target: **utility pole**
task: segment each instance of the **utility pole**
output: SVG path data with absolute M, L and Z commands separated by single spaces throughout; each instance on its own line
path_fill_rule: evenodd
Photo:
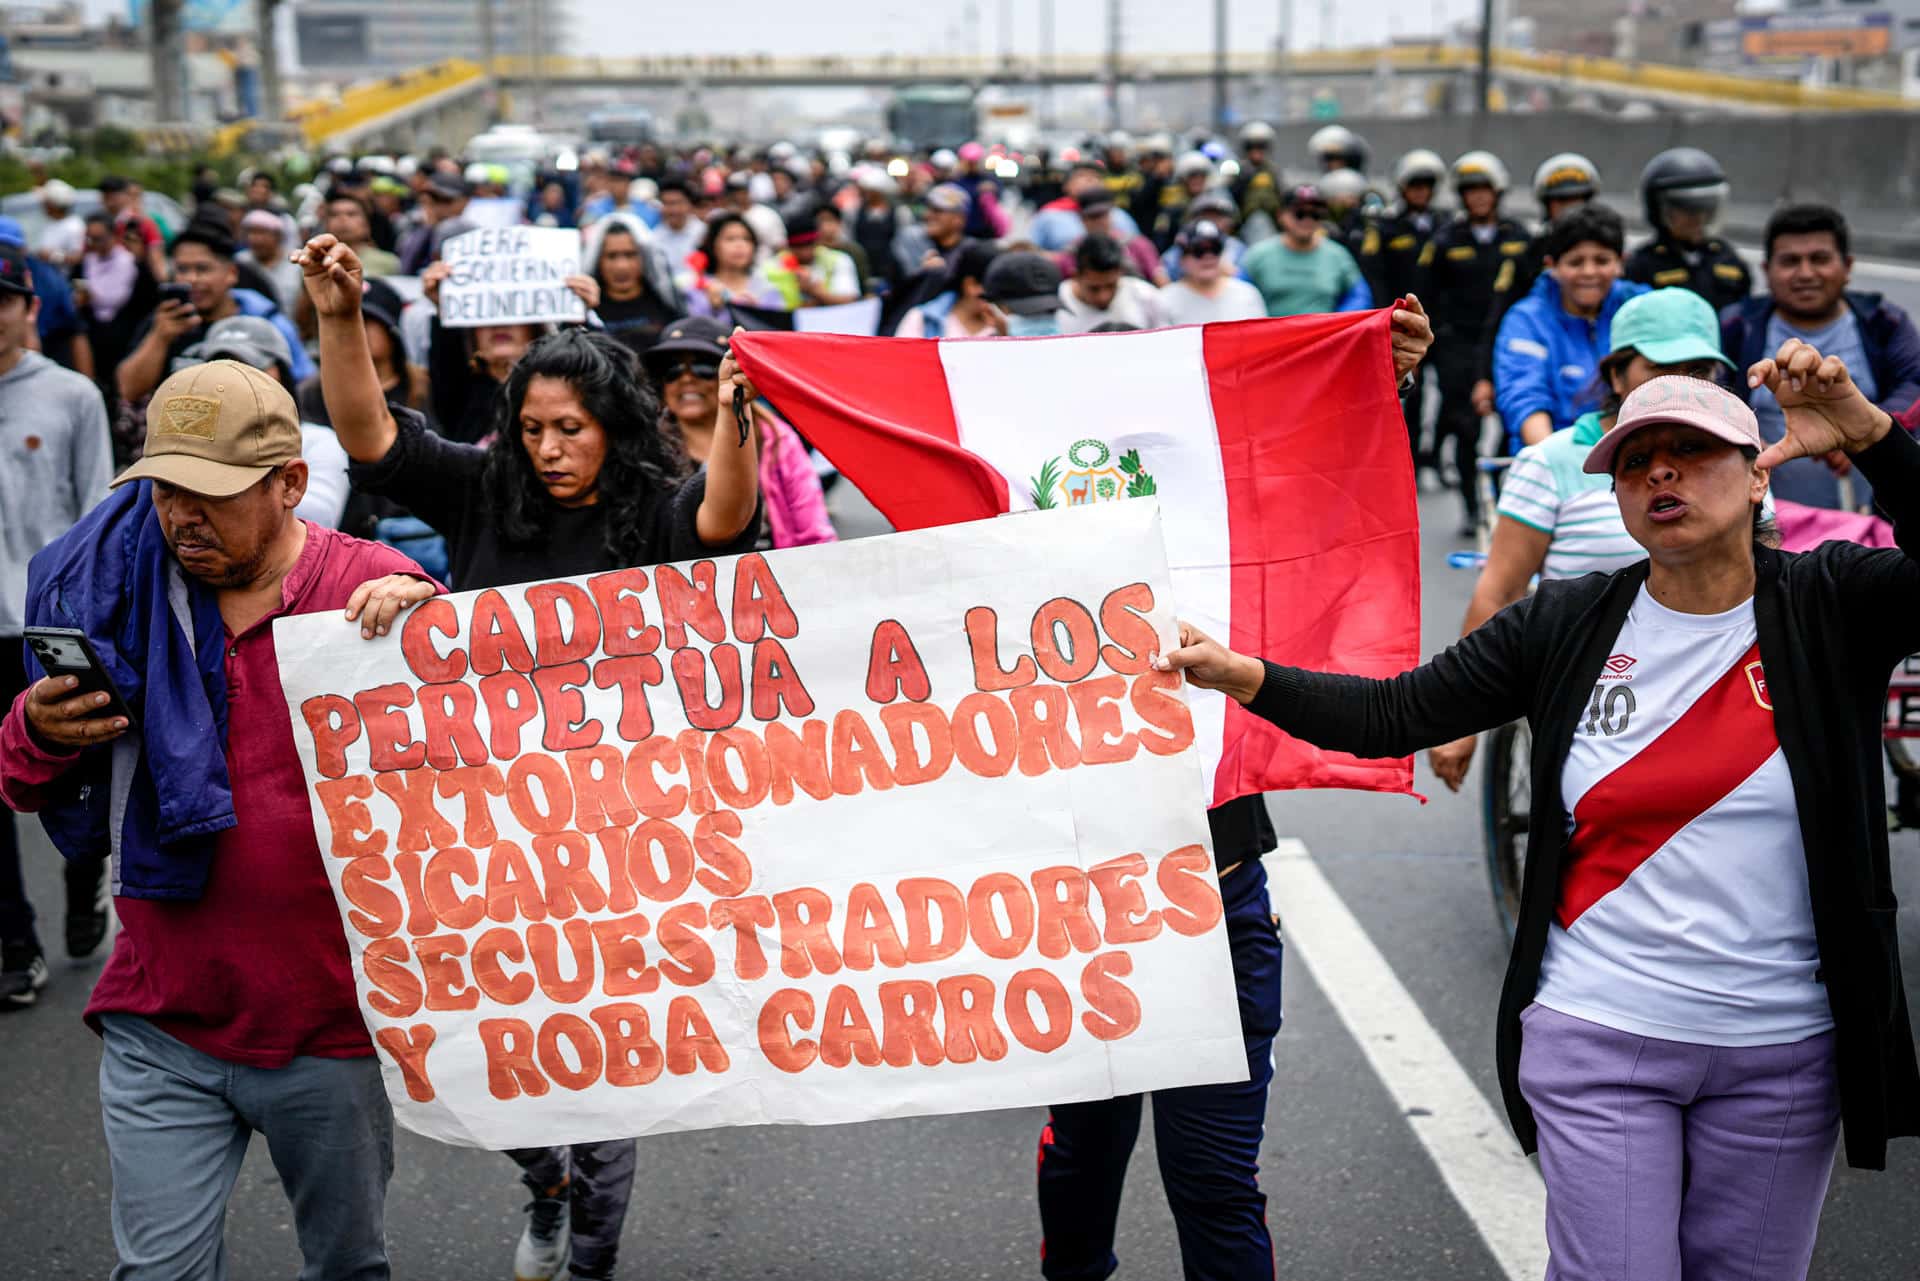
M 490 77 L 495 75 L 496 44 L 495 43 L 494 0 L 478 0 L 478 6 L 480 33 L 480 60 L 485 74 Z
M 1491 89 L 1491 56 L 1495 7 L 1495 0 L 1482 0 L 1475 85 L 1473 138 L 1477 147 L 1484 143 L 1487 131 L 1487 119 Z
M 1228 0 L 1215 0 L 1214 9 L 1213 117 L 1214 125 L 1217 131 L 1225 133 L 1229 126 L 1228 43 L 1227 31 L 1228 19 Z
M 150 76 L 155 114 L 157 122 L 178 122 L 184 120 L 186 113 L 185 67 L 181 36 L 181 16 L 182 0 L 151 0 L 148 26 Z
M 282 0 L 256 0 L 258 26 L 256 40 L 259 62 L 261 95 L 260 119 L 277 123 L 285 117 L 285 104 L 277 38 L 277 16 Z
M 1121 127 L 1120 72 L 1122 32 L 1122 16 L 1120 0 L 1108 0 L 1107 98 L 1109 131 L 1118 131 Z
M 545 7 L 548 0 L 528 0 L 530 16 L 531 81 L 534 125 L 544 125 L 546 112 L 546 93 Z
M 1275 42 L 1275 77 L 1276 117 L 1283 120 L 1291 115 L 1288 77 L 1292 20 L 1292 0 L 1279 0 L 1278 21 Z
M 1041 0 L 1041 87 L 1041 129 L 1052 129 L 1054 125 L 1054 45 L 1054 0 Z

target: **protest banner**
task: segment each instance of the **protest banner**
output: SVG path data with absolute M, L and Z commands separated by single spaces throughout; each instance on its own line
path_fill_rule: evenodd
M 882 538 L 593 575 L 432 599 L 372 642 L 337 614 L 281 618 L 274 629 L 282 681 L 362 1005 L 400 1122 L 441 1141 L 501 1149 L 768 1121 L 811 1124 L 1071 1101 L 1246 1077 L 1245 1056 L 1185 686 L 1149 663 L 1175 632 L 1158 506 L 1150 500 L 1045 516 L 1022 516 Z
M 878 297 L 867 297 L 849 303 L 796 309 L 792 314 L 793 329 L 798 332 L 872 336 L 877 333 L 882 311 L 882 303 Z
M 469 328 L 484 325 L 583 321 L 586 306 L 564 281 L 580 271 L 580 236 L 570 229 L 517 226 L 478 228 L 447 240 L 441 253 L 450 270 L 439 291 L 440 324 L 449 328 Z

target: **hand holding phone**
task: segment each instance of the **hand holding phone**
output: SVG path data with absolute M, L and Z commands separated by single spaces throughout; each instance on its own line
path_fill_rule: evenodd
M 25 638 L 48 676 L 31 687 L 26 702 L 27 721 L 37 737 L 61 749 L 71 750 L 113 740 L 133 725 L 132 715 L 84 633 L 74 629 L 33 627 L 25 628 Z

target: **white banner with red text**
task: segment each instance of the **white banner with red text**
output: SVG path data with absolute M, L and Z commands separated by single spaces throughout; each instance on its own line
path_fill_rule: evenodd
M 1204 807 L 1207 795 L 1183 685 L 1148 662 L 1175 634 L 1159 508 L 1151 499 L 806 548 L 622 571 L 435 598 L 371 642 L 337 614 L 278 619 L 274 639 L 325 868 L 337 899 L 362 1008 L 402 1124 L 442 1141 L 492 1148 L 559 1144 L 727 1125 L 834 1122 L 1065 1102 L 1246 1077 L 1245 1055 Z

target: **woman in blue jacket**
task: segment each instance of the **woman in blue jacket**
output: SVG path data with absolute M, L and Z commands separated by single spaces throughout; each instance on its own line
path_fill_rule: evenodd
M 1506 426 L 1509 454 L 1541 441 L 1598 405 L 1602 391 L 1597 379 L 1598 365 L 1610 350 L 1611 319 L 1625 301 L 1647 291 L 1647 286 L 1621 280 L 1624 231 L 1620 216 L 1603 206 L 1590 204 L 1571 211 L 1552 224 L 1545 239 L 1546 269 L 1526 296 L 1503 317 L 1495 342 L 1493 369 L 1497 409 Z

